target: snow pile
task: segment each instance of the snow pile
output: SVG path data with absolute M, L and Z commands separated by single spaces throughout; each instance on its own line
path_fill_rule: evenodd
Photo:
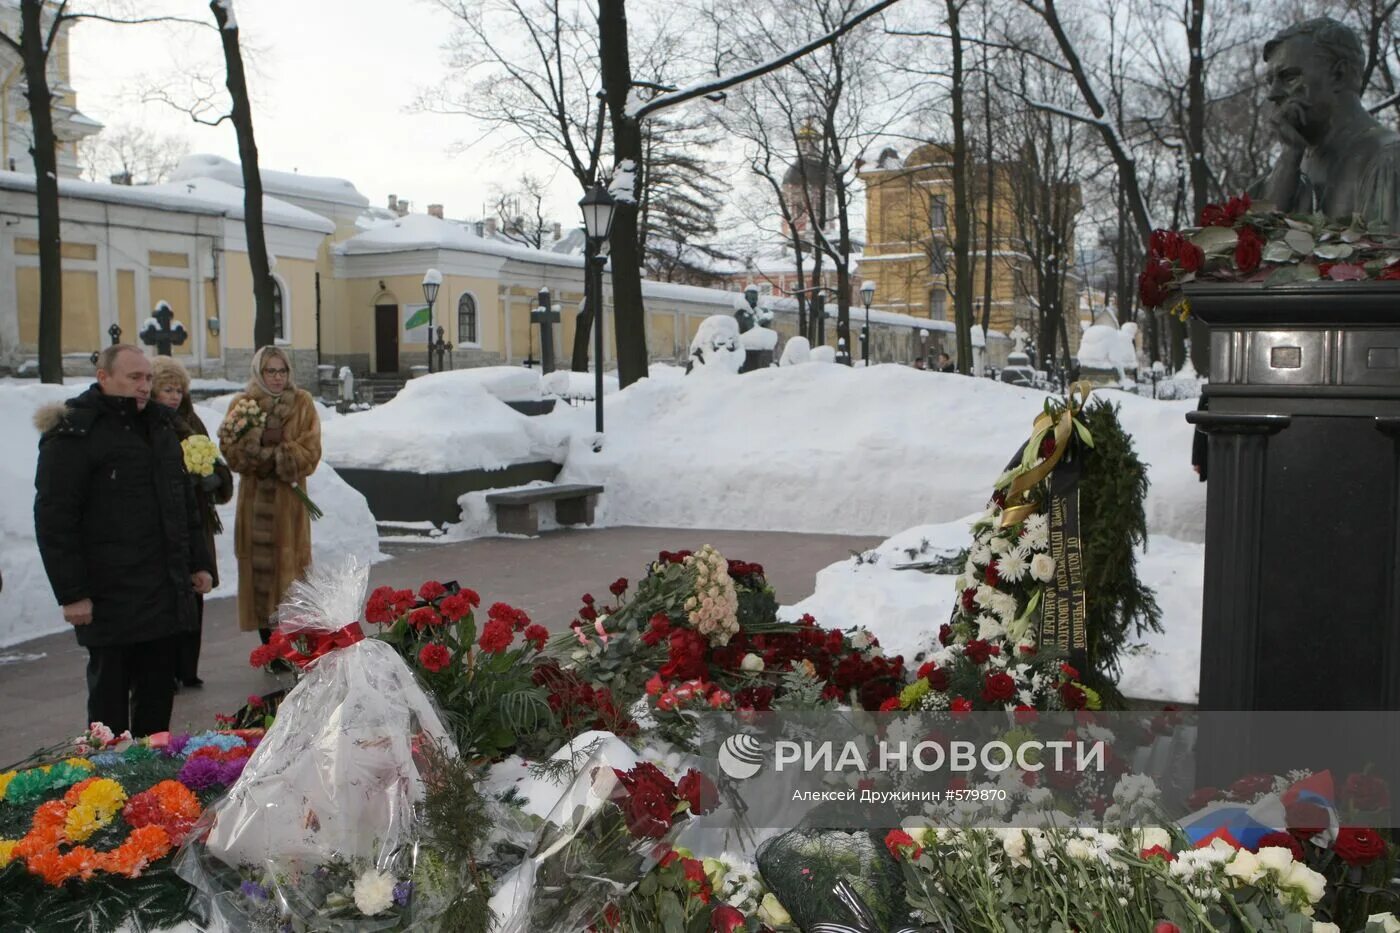
M 557 370 L 543 377 L 542 386 L 545 394 L 562 399 L 581 399 L 592 400 L 596 394 L 596 375 L 592 372 L 576 372 L 568 370 Z M 611 395 L 619 390 L 619 383 L 616 375 L 605 372 L 603 377 L 604 395 Z M 657 364 L 652 364 L 648 370 L 654 375 L 658 368 Z
M 744 363 L 745 353 L 737 321 L 730 315 L 713 315 L 702 320 L 689 347 L 689 358 L 694 364 L 694 373 L 738 374 Z
M 597 507 L 599 524 L 890 535 L 917 523 L 948 523 L 984 506 L 994 481 L 1026 438 L 1046 395 L 997 382 L 888 364 L 870 367 L 797 366 L 759 370 L 734 379 L 645 380 L 609 400 L 603 449 L 595 454 L 590 441 L 591 411 L 557 409 L 547 420 L 570 423 L 573 435 L 559 483 L 599 483 L 607 488 Z M 1160 402 L 1112 393 L 1152 483 L 1146 505 L 1151 533 L 1193 541 L 1204 540 L 1204 489 L 1189 466 L 1192 430 L 1183 417 L 1193 402 Z
M 451 371 L 456 382 L 464 384 L 475 383 L 496 398 L 504 402 L 515 401 L 539 401 L 542 397 L 542 374 L 537 370 L 516 366 L 490 366 Z
M 483 386 L 483 379 L 472 369 L 426 375 L 410 381 L 392 401 L 368 411 L 346 415 L 327 423 L 323 432 L 323 457 L 335 467 L 399 470 L 427 473 L 480 469 L 498 469 L 510 463 L 533 460 L 558 460 L 562 454 L 563 436 L 549 420 L 528 417 L 508 407 Z
M 810 342 L 806 337 L 794 336 L 785 343 L 779 362 L 779 366 L 786 367 L 808 362 L 811 357 L 811 347 Z
M 870 629 L 888 654 L 903 654 L 907 661 L 936 642 L 939 627 L 949 620 L 956 595 L 955 576 L 894 569 L 900 565 L 956 554 L 971 541 L 969 526 L 981 511 L 956 521 L 910 528 L 888 539 L 872 551 L 831 565 L 818 573 L 814 595 L 779 612 L 782 618 L 794 620 L 810 612 L 821 624 L 846 628 L 857 624 Z M 1162 536 L 1149 537 L 1147 550 L 1137 552 L 1139 579 L 1155 590 L 1162 613 L 1162 633 L 1145 633 L 1120 658 L 1122 669 L 1118 685 L 1127 696 L 1155 701 L 1195 703 L 1198 696 L 1204 545 Z
M 5 439 L 5 453 L 0 456 L 0 481 L 12 494 L 0 500 L 0 568 L 4 576 L 4 587 L 0 594 L 0 647 L 67 629 L 42 567 L 33 525 L 33 493 L 39 433 L 31 421 L 38 407 L 76 395 L 87 386 L 30 385 L 22 387 L 0 386 L 0 437 Z M 381 559 L 374 520 L 363 497 L 324 463 L 308 480 L 308 494 L 325 511 L 325 517 L 312 523 L 313 560 L 332 561 L 351 555 L 366 563 Z M 215 540 L 222 585 L 212 596 L 233 596 L 237 589 L 237 566 L 233 549 L 236 497 L 219 510 L 224 532 Z M 217 406 L 196 405 L 196 411 L 210 431 L 216 431 L 231 396 L 225 396 Z
M 1084 330 L 1077 358 L 1081 367 L 1109 370 L 1125 371 L 1136 370 L 1138 363 L 1135 341 L 1136 325 L 1130 323 L 1124 325 L 1121 329 L 1108 324 L 1095 324 Z
M 771 351 L 776 348 L 779 337 L 777 332 L 766 327 L 756 326 L 741 334 L 741 342 L 744 349 L 760 351 Z

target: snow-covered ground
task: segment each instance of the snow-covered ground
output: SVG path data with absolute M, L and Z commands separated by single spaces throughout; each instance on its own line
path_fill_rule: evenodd
M 25 386 L 0 385 L 0 487 L 11 492 L 0 499 L 0 568 L 5 580 L 0 596 L 0 647 L 39 636 L 67 630 L 42 567 L 35 539 L 33 519 L 33 490 L 39 433 L 31 421 L 39 406 L 60 401 L 85 389 L 87 382 L 76 385 L 52 386 L 31 383 Z M 367 562 L 381 559 L 374 520 L 362 495 L 347 485 L 325 462 L 309 479 L 307 492 L 326 514 L 312 525 L 313 560 L 330 562 L 348 554 Z M 236 498 L 219 510 L 224 532 L 215 541 L 223 580 L 214 597 L 235 595 L 238 575 L 232 547 Z M 216 431 L 231 396 L 223 396 L 195 407 L 209 431 Z
M 956 553 L 970 543 L 969 525 L 981 514 L 981 509 L 957 521 L 911 527 L 885 540 L 871 552 L 830 565 L 818 573 L 814 595 L 781 610 L 781 617 L 794 620 L 809 612 L 822 624 L 847 628 L 857 624 L 870 630 L 889 654 L 902 654 L 907 660 L 934 645 L 940 625 L 948 621 L 955 601 L 954 574 L 946 576 L 897 567 Z M 1146 551 L 1138 551 L 1138 573 L 1143 582 L 1155 590 L 1162 613 L 1162 633 L 1145 633 L 1123 657 L 1119 686 L 1127 695 L 1140 699 L 1193 703 L 1197 700 L 1204 545 L 1159 535 L 1150 537 Z

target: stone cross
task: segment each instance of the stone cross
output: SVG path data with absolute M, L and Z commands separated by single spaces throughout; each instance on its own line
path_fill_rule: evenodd
M 160 301 L 151 315 L 155 323 L 148 322 L 139 335 L 142 342 L 147 345 L 156 347 L 157 354 L 171 356 L 171 345 L 179 346 L 183 344 L 189 335 L 183 326 L 176 321 L 172 329 L 173 312 L 168 303 Z
M 540 290 L 538 297 L 539 305 L 530 312 L 531 325 L 539 324 L 541 334 L 541 368 L 543 374 L 549 374 L 555 370 L 555 358 L 553 325 L 561 320 L 559 306 L 550 304 L 550 290 L 545 288 Z
M 1017 324 L 1008 335 L 1013 340 L 1014 348 L 1014 352 L 1022 353 L 1025 352 L 1025 346 L 1030 334 Z

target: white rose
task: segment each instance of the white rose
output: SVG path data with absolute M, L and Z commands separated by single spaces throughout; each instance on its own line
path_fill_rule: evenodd
M 1272 872 L 1281 879 L 1287 875 L 1294 860 L 1290 849 L 1276 846 L 1268 846 L 1260 849 L 1256 857 L 1262 868 Z
M 1000 835 L 1004 852 L 1013 863 L 1023 866 L 1029 866 L 1031 861 L 1026 857 L 1027 849 L 1027 843 L 1025 831 L 1021 829 L 1012 829 L 1008 830 L 998 830 L 998 835 Z
M 1280 885 L 1298 890 L 1304 893 L 1310 903 L 1316 903 L 1321 900 L 1325 893 L 1326 885 L 1326 877 L 1299 862 L 1294 862 L 1291 867 L 1287 876 L 1280 879 Z M 1395 928 L 1400 930 L 1400 925 Z
M 855 632 L 850 638 L 851 644 L 854 649 L 859 650 L 866 648 L 870 643 L 871 636 L 868 631 L 862 629 Z
M 1137 841 L 1139 849 L 1146 850 L 1159 846 L 1164 849 L 1170 851 L 1171 845 L 1171 836 L 1165 829 L 1158 827 L 1145 827 L 1137 832 Z
M 1245 884 L 1251 884 L 1258 880 L 1264 873 L 1264 869 L 1255 855 L 1247 850 L 1242 849 L 1237 852 L 1225 869 L 1225 874 L 1229 877 L 1237 879 Z
M 381 873 L 374 869 L 368 869 L 356 879 L 353 890 L 355 904 L 362 914 L 372 916 L 382 912 L 392 906 L 395 881 L 392 876 Z
M 1032 576 L 1040 582 L 1049 582 L 1055 577 L 1055 560 L 1047 554 L 1038 554 L 1033 557 L 1030 567 Z
M 1341 933 L 1340 927 L 1335 924 L 1327 922 L 1313 921 L 1312 933 Z
M 757 912 L 758 919 L 770 926 L 779 927 L 792 924 L 792 918 L 775 895 L 770 892 L 764 894 L 762 901 Z
M 765 664 L 763 658 L 755 653 L 751 652 L 745 655 L 741 662 L 741 670 L 751 673 L 757 673 L 764 670 Z
M 1393 913 L 1389 912 L 1372 914 L 1368 918 L 1368 925 L 1377 923 L 1381 925 L 1384 933 L 1400 933 L 1400 919 L 1397 919 Z

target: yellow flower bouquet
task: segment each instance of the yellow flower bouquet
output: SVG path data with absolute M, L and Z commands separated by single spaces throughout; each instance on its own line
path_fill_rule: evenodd
M 218 460 L 218 449 L 207 435 L 191 435 L 181 442 L 185 468 L 191 476 L 204 477 L 211 475 Z

